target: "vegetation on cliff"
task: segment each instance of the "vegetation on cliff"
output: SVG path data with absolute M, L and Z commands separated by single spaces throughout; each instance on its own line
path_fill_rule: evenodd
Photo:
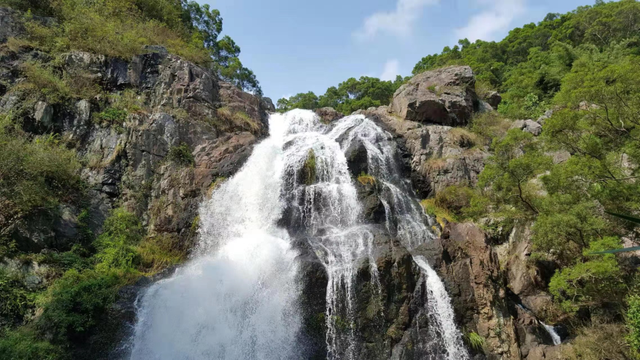
M 27 12 L 28 43 L 50 53 L 58 53 L 78 50 L 115 57 L 128 58 L 146 51 L 144 46 L 155 45 L 164 46 L 168 51 L 200 65 L 215 69 L 221 78 L 234 84 L 241 89 L 261 94 L 259 83 L 254 73 L 243 65 L 239 59 L 241 48 L 228 36 L 220 37 L 223 26 L 223 21 L 219 11 L 193 1 L 181 0 L 109 0 L 101 1 L 63 0 L 50 1 L 34 0 L 0 0 L 0 6 L 8 6 Z
M 449 189 L 441 194 L 439 204 L 462 219 L 483 220 L 490 233 L 510 228 L 514 223 L 533 223 L 532 239 L 534 251 L 530 259 L 536 264 L 550 264 L 556 270 L 547 287 L 558 307 L 546 320 L 565 322 L 579 336 L 569 357 L 596 359 L 594 348 L 599 338 L 596 333 L 609 330 L 626 320 L 629 328 L 629 343 L 612 352 L 614 358 L 627 358 L 639 350 L 637 342 L 637 266 L 632 256 L 592 253 L 622 247 L 624 242 L 637 242 L 637 234 L 629 223 L 608 215 L 605 211 L 637 215 L 640 207 L 640 184 L 637 180 L 640 162 L 639 120 L 637 110 L 640 106 L 640 60 L 638 49 L 640 14 L 640 3 L 633 0 L 624 0 L 581 7 L 567 15 L 550 14 L 541 22 L 513 30 L 502 42 L 460 41 L 459 46 L 444 49 L 442 53 L 425 57 L 415 66 L 414 73 L 452 64 L 469 64 L 478 76 L 477 92 L 499 90 L 504 98 L 496 114 L 483 115 L 475 118 L 470 129 L 487 140 L 491 154 L 474 190 L 463 187 Z M 539 118 L 543 128 L 540 136 L 512 127 L 512 119 Z M 460 198 L 467 198 L 468 206 L 459 207 Z M 624 331 L 615 330 L 616 337 L 624 339 Z

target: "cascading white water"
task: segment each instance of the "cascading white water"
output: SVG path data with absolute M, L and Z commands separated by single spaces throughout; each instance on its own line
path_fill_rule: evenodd
M 546 324 L 541 321 L 540 322 L 540 323 L 545 329 L 550 336 L 555 346 L 562 344 L 562 340 L 558 333 L 556 332 L 554 327 Z
M 426 286 L 428 293 L 428 309 L 429 315 L 436 319 L 438 324 L 437 328 L 445 344 L 448 360 L 461 360 L 468 359 L 469 357 L 462 341 L 461 335 L 454 322 L 454 312 L 448 295 L 442 282 L 435 271 L 431 268 L 425 258 L 421 256 L 414 257 L 415 262 L 423 271 L 426 278 Z
M 280 196 L 284 167 L 282 147 L 287 129 L 282 118 L 276 117 L 271 120 L 271 136 L 256 147 L 251 157 L 242 169 L 213 193 L 211 200 L 204 203 L 200 210 L 200 244 L 195 258 L 175 273 L 171 278 L 157 282 L 143 296 L 139 309 L 131 359 L 275 359 L 297 358 L 295 340 L 300 324 L 295 304 L 300 292 L 296 281 L 296 252 L 292 250 L 287 232 L 276 225 L 284 206 Z
M 354 306 L 357 295 L 353 289 L 359 264 L 368 259 L 373 287 L 380 287 L 375 260 L 372 256 L 373 236 L 362 218 L 362 209 L 345 154 L 354 144 L 366 148 L 369 174 L 375 177 L 382 187 L 381 201 L 385 206 L 388 232 L 399 238 L 406 248 L 411 249 L 435 237 L 427 228 L 421 207 L 410 195 L 410 185 L 400 174 L 395 158 L 396 154 L 392 137 L 371 121 L 360 115 L 348 116 L 329 126 L 321 123 L 311 111 L 295 110 L 285 114 L 275 114 L 270 117 L 270 136 L 256 147 L 248 161 L 238 173 L 213 192 L 212 198 L 201 205 L 199 243 L 195 257 L 173 276 L 151 286 L 140 300 L 131 359 L 300 359 L 306 357 L 295 341 L 301 325 L 301 316 L 297 306 L 299 295 L 297 253 L 292 247 L 289 231 L 306 239 L 326 269 L 328 282 L 326 292 L 326 338 L 328 359 L 357 359 Z M 431 313 L 436 310 L 440 335 L 449 359 L 465 359 L 466 355 L 453 321 L 453 314 L 443 285 L 424 260 L 417 259 L 416 263 L 425 271 Z M 313 179 L 306 178 L 303 170 L 310 160 L 314 163 Z M 287 230 L 278 222 L 288 218 Z

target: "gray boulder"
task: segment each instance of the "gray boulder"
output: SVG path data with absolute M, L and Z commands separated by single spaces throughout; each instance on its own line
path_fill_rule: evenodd
M 391 106 L 391 111 L 404 119 L 427 123 L 451 126 L 463 126 L 468 123 L 473 113 L 478 110 L 479 102 L 474 89 L 475 85 L 475 78 L 470 66 L 454 66 L 425 72 L 414 77 L 407 83 L 401 86 L 395 93 Z
M 526 132 L 528 132 L 534 135 L 534 136 L 538 136 L 541 134 L 542 130 L 542 125 L 539 123 L 530 119 L 526 120 L 516 120 L 511 127 L 511 129 L 516 128 L 520 129 Z

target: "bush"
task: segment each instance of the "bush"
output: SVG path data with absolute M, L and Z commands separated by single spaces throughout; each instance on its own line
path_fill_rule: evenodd
M 426 214 L 435 217 L 437 222 L 443 227 L 446 225 L 446 222 L 456 222 L 455 216 L 446 209 L 439 207 L 435 204 L 435 199 L 426 199 L 420 202 Z
M 625 286 L 622 277 L 622 272 L 614 255 L 608 254 L 606 255 L 591 255 L 592 259 L 585 261 L 580 260 L 575 265 L 566 267 L 556 273 L 552 278 L 549 284 L 549 290 L 556 300 L 560 302 L 564 311 L 574 313 L 582 307 L 600 306 L 608 302 L 621 302 Z M 589 249 L 585 250 L 585 255 L 593 252 L 619 248 L 619 238 L 605 238 L 599 241 L 592 243 Z
M 50 287 L 47 293 L 41 301 L 43 309 L 42 315 L 37 319 L 37 328 L 56 344 L 65 344 L 71 342 L 80 342 L 88 337 L 93 329 L 101 322 L 102 318 L 109 306 L 115 302 L 118 289 L 122 282 L 117 272 L 109 270 L 103 272 L 92 270 L 78 271 L 73 269 L 68 271 Z
M 33 307 L 34 301 L 33 293 L 29 291 L 20 279 L 0 269 L 0 318 L 9 322 L 10 323 L 21 323 L 28 311 Z
M 95 243 L 96 248 L 100 251 L 95 255 L 98 262 L 97 268 L 101 270 L 116 269 L 129 270 L 133 270 L 140 260 L 139 255 L 135 248 L 143 237 L 143 229 L 136 216 L 121 208 L 114 209 L 104 225 L 104 232 L 98 238 Z
M 50 68 L 37 63 L 25 63 L 20 67 L 27 79 L 28 82 L 18 85 L 23 89 L 42 95 L 42 99 L 51 104 L 59 103 L 64 101 L 69 98 L 72 94 L 70 87 Z
M 187 253 L 186 244 L 177 237 L 166 234 L 158 235 L 144 239 L 137 248 L 137 251 L 140 255 L 140 259 L 141 271 L 148 273 L 153 274 L 170 266 L 176 265 L 182 262 L 186 259 Z M 193 223 L 197 226 L 197 222 Z
M 462 217 L 466 210 L 470 207 L 474 192 L 471 188 L 464 186 L 455 185 L 445 188 L 444 190 L 437 193 L 434 202 L 435 205 L 446 210 L 451 213 L 457 218 Z
M 95 115 L 96 119 L 101 122 L 110 125 L 121 125 L 126 120 L 127 116 L 127 111 L 110 107 L 99 113 Z
M 628 298 L 628 308 L 626 318 L 627 327 L 629 331 L 629 335 L 627 336 L 627 340 L 632 350 L 636 356 L 640 356 L 640 296 L 636 295 L 633 295 Z
M 195 160 L 192 154 L 191 150 L 187 144 L 183 143 L 178 146 L 174 146 L 170 148 L 167 158 L 170 161 L 186 166 L 191 166 L 195 165 Z
M 474 133 L 480 136 L 485 145 L 490 145 L 494 139 L 498 139 L 506 135 L 507 132 L 512 124 L 512 122 L 504 118 L 496 112 L 489 112 L 485 113 L 479 114 L 472 119 L 470 129 Z
M 485 339 L 481 336 L 475 332 L 472 332 L 467 335 L 469 343 L 474 350 L 481 351 L 483 348 L 485 343 Z
M 29 329 L 24 328 L 16 331 L 10 331 L 0 334 L 0 358 L 9 360 L 57 360 L 65 357 L 61 348 L 52 344 L 45 340 L 39 339 L 33 331 Z
M 11 225 L 38 209 L 51 209 L 61 202 L 65 202 L 77 200 L 84 187 L 79 174 L 80 164 L 74 151 L 65 148 L 57 136 L 51 135 L 36 137 L 33 141 L 29 141 L 24 133 L 11 124 L 9 117 L 0 117 L 0 172 L 2 176 L 0 183 L 0 237 L 3 229 L 7 229 Z

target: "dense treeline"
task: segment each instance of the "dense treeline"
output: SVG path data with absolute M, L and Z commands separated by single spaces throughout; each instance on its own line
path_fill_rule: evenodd
M 593 253 L 624 247 L 639 241 L 633 223 L 611 216 L 609 212 L 639 216 L 640 212 L 640 97 L 640 3 L 634 0 L 623 0 L 581 7 L 567 15 L 550 14 L 541 22 L 513 30 L 502 42 L 460 41 L 459 46 L 444 49 L 442 53 L 425 57 L 415 66 L 414 73 L 452 64 L 469 64 L 478 76 L 477 92 L 495 88 L 504 95 L 498 113 L 479 115 L 469 128 L 479 136 L 478 146 L 487 146 L 491 154 L 475 188 L 456 186 L 437 194 L 434 202 L 458 221 L 469 219 L 482 223 L 487 231 L 499 238 L 516 224 L 532 224 L 532 241 L 534 248 L 530 258 L 531 265 L 556 269 L 547 287 L 555 303 L 541 315 L 546 322 L 567 324 L 575 337 L 573 350 L 565 352 L 566 359 L 635 359 L 640 353 L 640 285 L 638 281 L 637 258 L 621 255 Z M 537 118 L 549 109 L 554 113 L 543 121 L 543 133 L 538 137 L 518 129 L 510 129 L 512 119 Z
M 57 53 L 72 50 L 81 50 L 99 54 L 126 58 L 141 53 L 144 45 L 161 45 L 166 47 L 169 51 L 201 65 L 215 69 L 222 79 L 233 83 L 243 89 L 258 94 L 262 93 L 255 75 L 251 70 L 243 66 L 239 58 L 241 49 L 228 35 L 220 38 L 223 22 L 219 11 L 193 1 L 181 0 L 105 0 L 95 1 L 73 0 L 0 0 L 0 6 L 8 6 L 25 11 L 32 15 L 52 17 L 56 20 L 43 25 L 40 21 L 28 21 L 29 40 L 38 47 L 51 53 Z
M 383 81 L 377 78 L 363 76 L 359 79 L 351 78 L 346 81 L 339 84 L 338 87 L 333 86 L 327 89 L 325 94 L 318 96 L 311 92 L 297 94 L 288 98 L 282 98 L 277 101 L 277 109 L 280 111 L 287 111 L 296 108 L 312 110 L 325 107 L 331 107 L 344 114 L 349 114 L 357 110 L 389 104 L 395 92 L 405 81 L 401 76 L 397 76 L 395 81 Z

